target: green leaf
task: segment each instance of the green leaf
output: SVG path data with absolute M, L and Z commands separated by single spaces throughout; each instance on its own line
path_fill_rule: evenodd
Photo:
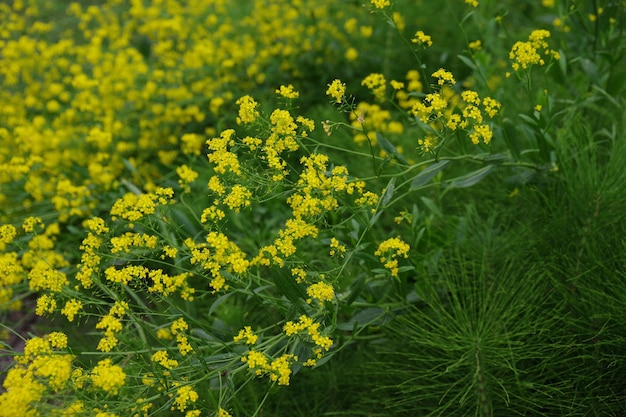
M 214 301 L 209 309 L 208 314 L 209 316 L 213 316 L 212 315 L 217 308 L 228 298 L 233 294 L 235 294 L 233 292 L 229 292 L 219 297 Z
M 496 164 L 505 162 L 510 161 L 510 156 L 506 154 L 502 153 L 499 153 L 495 154 L 490 154 L 486 155 L 482 158 L 482 161 L 492 164 Z
M 384 211 L 380 210 L 376 212 L 375 215 L 371 218 L 369 223 L 370 227 L 374 226 L 375 224 L 378 220 L 383 212 Z
M 412 181 L 410 186 L 410 190 L 414 190 L 420 188 L 426 184 L 435 176 L 441 171 L 447 167 L 450 162 L 449 160 L 442 160 L 428 167 L 419 173 Z
M 441 217 L 442 213 L 437 206 L 433 200 L 426 197 L 421 197 L 421 200 L 424 204 L 431 212 L 433 214 L 436 216 Z
M 524 114 L 520 114 L 518 115 L 522 120 L 526 121 L 529 125 L 536 127 L 538 126 L 537 120 L 531 117 Z
M 399 153 L 396 147 L 386 138 L 377 132 L 376 137 L 377 137 L 377 141 L 379 145 L 384 151 L 398 160 L 404 164 L 408 164 L 408 162 L 403 155 Z
M 337 324 L 336 329 L 344 331 L 354 331 L 361 327 L 372 325 L 378 325 L 383 323 L 384 319 L 387 314 L 382 308 L 375 307 L 371 307 L 364 310 L 358 313 L 347 322 Z
M 517 139 L 518 133 L 516 132 L 516 128 L 513 122 L 509 119 L 505 118 L 502 123 L 502 127 L 496 125 L 497 132 L 501 131 L 501 135 L 506 143 L 507 147 L 514 159 L 514 160 L 519 161 L 521 156 L 521 151 L 519 147 L 519 141 L 515 139 Z
M 395 188 L 396 177 L 393 177 L 389 182 L 385 188 L 385 191 L 382 200 L 382 206 L 386 206 L 386 205 L 390 200 L 394 194 Z
M 475 63 L 469 58 L 463 55 L 457 55 L 458 58 L 466 65 L 471 69 L 474 71 L 478 71 L 478 69 Z
M 476 184 L 485 178 L 489 173 L 495 169 L 495 165 L 487 165 L 473 172 L 461 177 L 456 178 L 450 182 L 449 187 L 454 188 L 465 188 L 470 187 Z
M 277 272 L 273 274 L 275 284 L 279 291 L 297 307 L 301 307 L 302 301 L 306 299 L 307 295 L 304 289 L 295 280 L 292 276 Z

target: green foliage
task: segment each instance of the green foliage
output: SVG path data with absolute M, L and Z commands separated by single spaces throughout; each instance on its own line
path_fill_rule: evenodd
M 35 415 L 248 416 L 623 415 L 626 411 L 623 308 L 626 302 L 626 192 L 625 55 L 624 8 L 620 2 L 568 1 L 356 1 L 282 0 L 233 3 L 224 0 L 55 3 L 17 0 L 0 6 L 0 81 L 0 141 L 0 305 L 3 366 L 0 416 Z

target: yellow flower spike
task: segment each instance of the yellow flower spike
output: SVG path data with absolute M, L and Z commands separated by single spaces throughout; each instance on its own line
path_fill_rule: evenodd
M 247 95 L 237 100 L 236 104 L 240 106 L 239 111 L 239 115 L 237 119 L 237 124 L 249 124 L 255 121 L 259 117 L 259 113 L 256 109 L 259 105 L 251 96 Z

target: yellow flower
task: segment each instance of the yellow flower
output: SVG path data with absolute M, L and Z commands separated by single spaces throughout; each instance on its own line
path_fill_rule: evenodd
M 401 256 L 408 259 L 408 253 L 410 249 L 410 246 L 398 237 L 394 237 L 380 243 L 376 252 L 375 253 L 384 264 L 385 268 L 389 269 L 391 273 L 391 276 L 398 277 L 398 263 L 397 258 Z
M 98 362 L 98 365 L 92 370 L 91 379 L 94 386 L 112 394 L 117 394 L 119 390 L 124 384 L 126 375 L 121 367 L 116 365 L 113 365 L 111 359 L 105 359 Z
M 31 233 L 35 231 L 35 229 L 42 229 L 44 226 L 42 219 L 38 217 L 36 217 L 32 216 L 25 219 L 22 226 L 25 232 Z
M 482 45 L 482 44 L 481 40 L 474 40 L 476 41 L 469 42 L 468 47 L 472 50 L 476 51 L 481 49 Z
M 520 69 L 525 69 L 533 65 L 544 65 L 545 62 L 541 54 L 549 55 L 558 60 L 560 57 L 557 51 L 550 49 L 546 39 L 550 37 L 550 32 L 546 30 L 541 29 L 533 31 L 525 42 L 519 41 L 514 44 L 509 54 L 509 57 L 512 61 L 512 67 L 516 72 Z
M 319 302 L 332 301 L 335 295 L 334 289 L 332 285 L 323 282 L 319 282 L 309 286 L 306 291 L 308 296 L 319 301 Z M 307 302 L 311 302 L 310 298 Z
M 371 90 L 375 94 L 376 98 L 381 100 L 384 99 L 385 94 L 386 90 L 386 81 L 384 75 L 379 73 L 371 73 L 362 81 L 361 85 L 365 86 Z
M 167 369 L 172 369 L 178 365 L 178 361 L 168 358 L 168 352 L 164 350 L 159 350 L 152 355 L 151 358 L 152 361 L 161 365 Z
M 298 98 L 299 96 L 299 92 L 295 91 L 294 86 L 290 84 L 290 85 L 287 86 L 281 85 L 279 89 L 276 90 L 276 93 L 286 98 L 293 99 Z
M 183 386 L 177 389 L 176 396 L 172 405 L 171 410 L 175 410 L 184 411 L 189 407 L 189 403 L 194 403 L 198 400 L 199 396 L 195 390 L 191 386 L 187 385 L 188 386 Z
M 250 345 L 252 345 L 256 343 L 258 339 L 258 335 L 255 335 L 252 330 L 250 326 L 245 326 L 244 328 L 239 331 L 238 335 L 233 338 L 235 339 L 233 339 L 235 343 L 239 342 L 245 339 L 245 344 Z
M 1 250 L 4 245 L 11 243 L 17 234 L 17 230 L 16 229 L 13 225 L 7 224 L 5 225 L 0 226 L 0 244 L 2 245 Z
M 351 61 L 355 61 L 358 57 L 359 56 L 358 52 L 355 48 L 351 47 L 347 49 L 344 56 L 345 56 L 346 60 Z
M 429 47 L 430 46 L 432 46 L 432 41 L 431 36 L 427 35 L 422 31 L 420 30 L 421 31 L 417 31 L 414 37 L 411 41 L 415 43 Z
M 259 117 L 259 113 L 256 109 L 259 105 L 251 96 L 247 95 L 240 98 L 235 103 L 240 106 L 239 111 L 239 116 L 237 119 L 237 124 L 248 124 L 253 122 Z
M 179 177 L 179 184 L 184 187 L 193 182 L 197 178 L 199 174 L 195 171 L 186 165 L 182 165 L 176 168 L 176 172 Z
M 375 6 L 375 8 L 381 9 L 386 7 L 390 6 L 390 0 L 371 0 L 371 4 Z
M 341 103 L 345 94 L 345 84 L 340 81 L 339 79 L 335 79 L 331 84 L 328 84 L 328 88 L 326 94 L 330 96 L 335 99 L 337 103 Z
M 297 360 L 297 357 L 292 354 L 283 354 L 282 356 L 272 361 L 270 368 L 271 372 L 270 376 L 270 380 L 274 381 L 278 381 L 278 385 L 289 385 L 291 372 L 292 372 L 290 367 L 293 360 Z
M 221 407 L 218 411 L 217 417 L 232 417 L 230 413 L 227 412 L 227 411 L 222 408 Z

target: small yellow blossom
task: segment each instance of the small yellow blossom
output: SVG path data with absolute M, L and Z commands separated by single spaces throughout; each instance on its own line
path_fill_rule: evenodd
M 71 299 L 66 302 L 61 312 L 65 316 L 66 316 L 69 322 L 72 322 L 77 314 L 82 310 L 83 305 L 81 301 L 75 299 Z
M 384 99 L 385 94 L 386 90 L 386 81 L 384 75 L 379 73 L 371 73 L 362 81 L 361 85 L 365 86 L 371 90 L 374 94 L 376 98 L 380 100 Z
M 448 71 L 444 69 L 440 69 L 438 70 L 432 74 L 433 77 L 438 79 L 438 85 L 444 85 L 444 83 L 448 83 L 453 86 L 456 82 L 453 76 L 453 74 Z
M 351 47 L 347 49 L 344 56 L 345 56 L 346 60 L 350 61 L 354 61 L 358 59 L 359 54 L 356 48 Z
M 176 172 L 179 177 L 179 184 L 183 187 L 188 187 L 188 185 L 197 179 L 199 174 L 188 166 L 186 165 L 182 165 L 176 168 Z
M 232 415 L 222 408 L 220 408 L 216 417 L 232 417 Z
M 187 385 L 178 388 L 176 392 L 174 402 L 171 408 L 172 411 L 177 410 L 182 412 L 186 410 L 190 405 L 190 403 L 195 403 L 199 397 L 198 393 L 194 390 L 192 386 Z
M 431 36 L 427 35 L 422 31 L 421 30 L 416 32 L 414 37 L 411 41 L 420 45 L 426 46 L 428 47 L 432 46 L 432 41 Z
M 275 91 L 277 95 L 278 94 L 283 97 L 291 99 L 294 99 L 299 97 L 299 92 L 297 92 L 294 88 L 294 86 L 290 84 L 286 86 L 281 84 L 280 88 Z
M 468 47 L 472 50 L 477 51 L 481 49 L 482 48 L 482 44 L 481 40 L 477 40 L 469 42 Z
M 42 219 L 38 217 L 31 216 L 31 217 L 26 218 L 23 222 L 22 228 L 27 232 L 30 233 L 34 232 L 37 229 L 42 229 L 44 226 Z
M 117 394 L 125 382 L 126 375 L 121 367 L 112 363 L 111 359 L 106 359 L 99 361 L 97 366 L 92 370 L 91 379 L 95 387 L 97 387 L 112 394 Z
M 401 256 L 408 259 L 408 253 L 410 249 L 410 246 L 398 237 L 394 237 L 380 243 L 377 250 L 375 251 L 375 255 L 379 257 L 385 268 L 390 270 L 392 276 L 397 278 L 399 270 L 397 258 Z
M 306 291 L 307 291 L 307 295 L 313 299 L 318 300 L 318 302 L 322 303 L 326 301 L 332 301 L 335 295 L 334 289 L 332 285 L 323 282 L 319 282 L 309 286 Z M 311 298 L 306 302 L 311 303 Z
M 245 344 L 250 345 L 252 345 L 256 343 L 258 339 L 258 335 L 255 335 L 252 330 L 250 326 L 245 326 L 244 328 L 239 331 L 238 335 L 234 337 L 234 342 L 236 343 L 241 341 L 245 339 Z
M 159 350 L 152 355 L 151 358 L 152 361 L 159 364 L 167 369 L 172 369 L 178 366 L 178 361 L 168 358 L 168 352 L 164 350 Z
M 326 94 L 330 96 L 335 99 L 337 103 L 341 103 L 345 95 L 345 84 L 340 81 L 339 79 L 335 79 L 331 84 L 328 84 L 328 88 Z
M 259 105 L 251 96 L 247 95 L 240 98 L 235 103 L 240 106 L 239 111 L 239 115 L 237 119 L 237 124 L 248 124 L 253 122 L 259 117 L 259 113 L 256 109 Z
M 390 0 L 370 0 L 372 5 L 374 5 L 376 8 L 381 9 L 390 6 Z

